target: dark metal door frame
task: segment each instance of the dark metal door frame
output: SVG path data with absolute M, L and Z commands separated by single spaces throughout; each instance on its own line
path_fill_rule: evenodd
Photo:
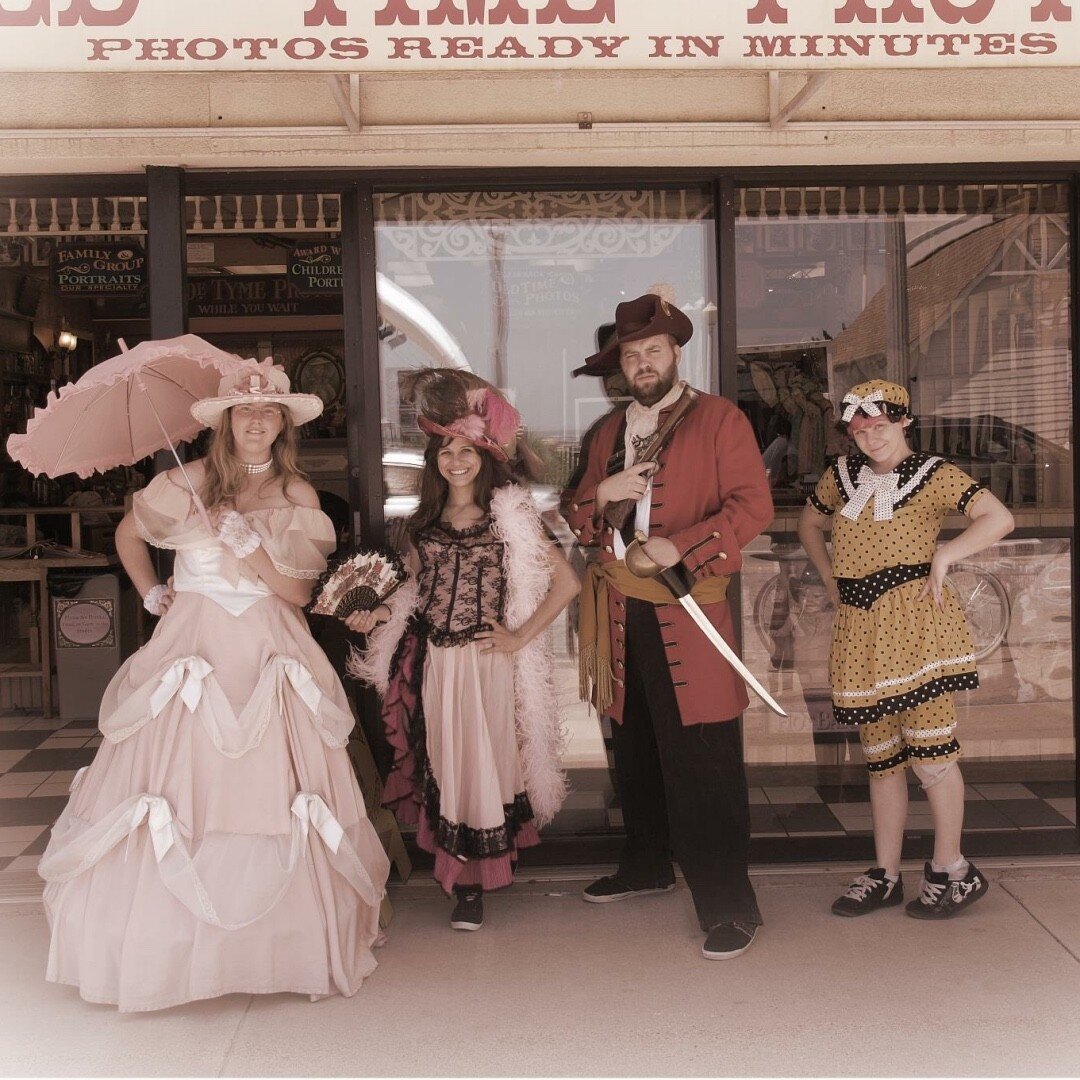
M 1026 162 L 904 165 L 704 168 L 417 169 L 204 171 L 148 167 L 146 175 L 48 175 L 0 177 L 0 197 L 147 195 L 149 220 L 163 223 L 169 237 L 161 238 L 156 224 L 147 241 L 152 258 L 150 289 L 153 334 L 180 334 L 185 326 L 183 264 L 185 247 L 184 194 L 337 192 L 342 200 L 341 228 L 344 264 L 345 365 L 348 402 L 349 494 L 355 529 L 374 542 L 383 541 L 380 400 L 381 380 L 375 292 L 376 259 L 374 201 L 380 191 L 555 190 L 586 187 L 634 189 L 697 186 L 710 188 L 714 198 L 718 368 L 714 375 L 723 394 L 736 395 L 737 359 L 735 313 L 735 196 L 740 185 L 841 186 L 850 184 L 1064 182 L 1070 186 L 1070 257 L 1073 423 L 1080 414 L 1080 380 L 1077 376 L 1080 347 L 1080 161 Z M 766 859 L 862 857 L 869 844 L 853 837 L 846 843 L 816 839 L 755 844 L 755 857 Z M 1029 830 L 1015 841 L 993 844 L 994 853 L 1080 852 L 1080 827 L 1074 831 Z M 1080 598 L 1073 589 L 1073 734 L 1080 747 Z M 1080 504 L 1080 462 L 1074 447 L 1074 511 Z M 1072 544 L 1073 581 L 1080 582 L 1080 551 Z M 581 846 L 594 858 L 608 845 L 593 841 Z M 1080 792 L 1080 756 L 1075 756 L 1075 786 Z M 162 243 L 177 243 L 173 253 L 162 250 Z M 968 842 L 973 855 L 983 845 Z

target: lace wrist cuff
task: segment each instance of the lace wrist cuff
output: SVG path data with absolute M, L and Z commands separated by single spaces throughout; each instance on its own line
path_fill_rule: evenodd
M 232 510 L 222 517 L 218 534 L 219 538 L 234 554 L 237 558 L 242 559 L 252 554 L 261 544 L 261 539 L 259 535 L 238 511 Z
M 143 598 L 143 606 L 149 613 L 156 616 L 160 616 L 165 610 L 162 604 L 162 600 L 168 591 L 168 586 L 163 584 L 158 584 L 150 589 Z

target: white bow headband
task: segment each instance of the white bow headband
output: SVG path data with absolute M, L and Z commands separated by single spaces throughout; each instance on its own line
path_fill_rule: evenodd
M 868 416 L 875 417 L 880 415 L 885 411 L 875 403 L 886 401 L 881 390 L 876 390 L 862 397 L 848 392 L 841 401 L 846 406 L 841 417 L 841 422 L 846 423 L 850 421 L 858 410 L 862 409 Z

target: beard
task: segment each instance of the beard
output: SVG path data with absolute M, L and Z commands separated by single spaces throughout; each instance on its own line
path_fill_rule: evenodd
M 654 405 L 665 397 L 671 390 L 675 384 L 677 376 L 677 370 L 674 366 L 664 377 L 657 374 L 656 382 L 650 387 L 639 387 L 636 383 L 630 387 L 630 393 L 638 403 L 646 407 Z

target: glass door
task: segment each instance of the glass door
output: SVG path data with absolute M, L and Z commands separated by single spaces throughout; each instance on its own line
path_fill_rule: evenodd
M 695 335 L 684 352 L 685 376 L 696 386 L 708 388 L 715 363 L 715 293 L 712 275 L 714 222 L 711 196 L 697 189 L 539 192 L 385 193 L 375 200 L 380 322 L 384 456 L 400 462 L 401 484 L 388 506 L 387 533 L 400 538 L 416 497 L 405 481 L 418 475 L 425 441 L 399 391 L 401 374 L 422 365 L 465 366 L 503 389 L 523 414 L 530 448 L 542 463 L 542 475 L 530 485 L 547 524 L 580 572 L 585 560 L 559 511 L 559 497 L 578 464 L 582 436 L 622 400 L 618 382 L 570 375 L 597 348 L 618 303 L 653 289 L 683 309 L 695 323 Z M 595 715 L 579 698 L 573 609 L 553 626 L 560 699 L 569 734 L 564 763 L 571 774 L 572 793 L 548 832 L 581 835 L 621 828 L 621 817 L 609 778 L 603 729 Z

